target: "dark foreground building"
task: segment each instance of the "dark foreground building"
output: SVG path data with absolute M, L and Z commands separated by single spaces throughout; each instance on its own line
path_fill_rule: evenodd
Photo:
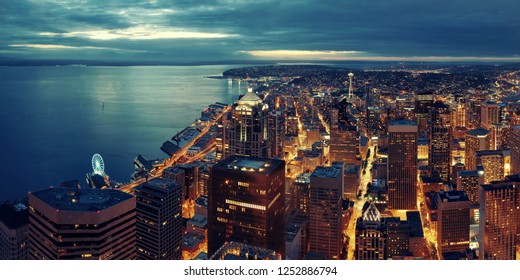
M 238 156 L 232 156 L 215 165 L 211 171 L 211 182 L 208 192 L 209 199 L 208 212 L 208 255 L 212 256 L 224 242 L 234 241 L 263 248 L 270 249 L 283 256 L 285 252 L 285 214 L 284 210 L 285 196 L 285 161 Z
M 103 189 L 80 189 L 51 188 L 29 194 L 29 258 L 42 260 L 63 259 L 94 259 L 105 260 L 112 259 L 119 260 L 136 258 L 135 242 L 136 234 L 135 223 L 136 225 L 135 212 L 136 202 L 134 196 L 117 190 Z

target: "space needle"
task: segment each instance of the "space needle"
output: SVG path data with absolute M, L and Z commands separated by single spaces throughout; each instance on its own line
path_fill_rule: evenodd
M 348 99 L 351 100 L 353 99 L 353 78 L 354 74 L 353 73 L 349 73 L 348 75 L 349 79 L 349 86 Z

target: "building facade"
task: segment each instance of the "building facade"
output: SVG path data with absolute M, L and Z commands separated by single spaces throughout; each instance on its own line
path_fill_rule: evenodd
M 226 129 L 228 145 L 228 149 L 225 153 L 226 157 L 236 155 L 256 157 L 260 157 L 264 158 L 269 156 L 269 139 L 268 122 L 269 114 L 267 104 L 263 103 L 262 99 L 254 93 L 250 87 L 247 93 L 233 105 L 232 112 L 232 116 L 229 122 L 229 127 Z
M 119 260 L 136 258 L 135 240 L 136 236 L 136 221 L 135 214 L 136 202 L 134 196 L 117 190 L 105 189 L 80 189 L 51 188 L 29 194 L 29 258 L 37 260 L 70 259 L 76 259 Z M 106 233 L 110 233 L 109 238 Z
M 428 155 L 429 172 L 431 177 L 440 177 L 444 182 L 448 182 L 450 179 L 451 155 L 451 140 L 452 142 L 451 131 L 452 133 L 450 118 L 450 111 L 448 106 L 438 100 L 431 108 L 429 114 L 429 157 Z
M 310 180 L 309 224 L 309 232 L 310 252 L 325 254 L 327 259 L 339 259 L 342 247 L 342 206 L 343 184 L 343 166 L 334 166 L 328 167 L 318 166 L 311 175 Z
M 477 151 L 482 150 L 489 150 L 489 131 L 485 129 L 472 129 L 474 130 L 467 131 L 465 135 L 465 166 L 466 170 L 476 170 L 477 164 L 476 159 L 476 155 Z
M 388 127 L 389 141 L 387 170 L 388 202 L 388 208 L 393 209 L 416 209 L 417 205 L 417 192 L 416 188 L 417 184 L 417 125 L 412 121 L 397 121 L 395 122 L 390 122 Z
M 133 190 L 136 197 L 136 216 L 137 222 L 136 226 L 137 232 L 136 236 L 137 254 L 137 259 L 152 260 L 178 260 L 182 259 L 182 237 L 183 225 L 182 227 L 181 185 L 177 184 L 170 180 L 159 178 L 155 178 L 138 186 Z
M 226 242 L 235 241 L 276 251 L 280 256 L 284 256 L 285 250 L 285 162 L 280 160 L 238 156 L 231 156 L 212 167 L 210 178 L 211 182 L 208 195 L 209 199 L 208 210 L 208 255 L 213 255 L 218 248 Z
M 506 176 L 506 180 L 493 182 L 489 184 L 482 185 L 480 191 L 480 234 L 479 247 L 480 253 L 479 255 L 481 259 L 500 260 L 516 260 L 516 249 L 519 244 L 520 224 L 520 175 Z
M 463 191 L 454 191 L 444 192 L 442 191 L 438 193 L 437 203 L 438 207 L 437 240 L 439 254 L 447 252 L 460 252 L 469 248 L 470 236 L 470 202 L 467 194 Z

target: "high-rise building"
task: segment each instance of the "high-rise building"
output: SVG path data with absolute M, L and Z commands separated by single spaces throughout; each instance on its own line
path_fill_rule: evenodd
M 358 260 L 370 260 L 397 259 L 407 257 L 420 258 L 424 258 L 424 245 L 425 247 L 424 235 L 419 212 L 415 211 L 410 211 L 406 212 L 407 220 L 401 220 L 400 217 L 383 217 L 375 202 L 370 202 L 370 204 L 365 204 L 362 217 L 358 218 L 356 225 L 356 241 L 355 258 Z
M 160 178 L 156 178 L 139 185 L 133 190 L 136 197 L 136 217 L 137 221 L 136 228 L 137 232 L 136 236 L 137 254 L 138 259 L 151 260 L 178 260 L 182 259 L 182 235 L 183 227 L 182 222 L 181 195 L 182 193 L 180 185 L 169 180 Z
M 0 260 L 24 260 L 28 259 L 28 216 L 29 216 L 27 208 L 24 204 L 20 203 L 15 204 L 5 203 L 0 206 Z
M 411 121 L 396 121 L 389 123 L 388 129 L 389 137 L 387 182 L 388 190 L 388 207 L 391 209 L 416 209 L 417 203 L 417 193 L 416 189 L 417 183 L 417 126 L 415 122 Z
M 230 124 L 231 114 L 230 110 L 228 112 L 223 114 L 220 121 L 217 125 L 217 131 L 215 139 L 216 145 L 215 156 L 217 161 L 224 160 L 227 156 L 226 152 L 229 150 L 228 132 L 228 128 Z
M 450 114 L 449 107 L 438 100 L 431 108 L 429 114 L 429 157 L 428 155 L 429 172 L 431 177 L 440 177 L 444 182 L 448 182 L 450 179 L 451 153 L 451 133 L 452 131 L 450 121 Z
M 275 111 L 269 113 L 269 125 L 268 123 L 269 133 L 268 137 L 269 141 L 269 157 L 272 158 L 284 159 L 285 154 L 284 153 L 285 128 L 285 120 L 284 115 L 282 111 Z
M 488 101 L 485 102 L 481 104 L 481 124 L 483 128 L 490 130 L 492 125 L 496 123 L 500 122 L 501 118 L 500 113 L 500 105 L 496 103 Z
M 380 212 L 376 207 L 375 203 L 371 203 L 370 205 L 364 213 L 362 217 L 358 218 L 356 225 L 356 241 L 355 258 L 358 260 L 382 260 L 386 259 L 386 253 L 385 255 L 387 238 Z
M 235 241 L 272 250 L 283 256 L 285 251 L 285 166 L 284 161 L 278 160 L 239 156 L 231 156 L 212 167 L 210 178 L 211 182 L 208 192 L 209 201 L 208 208 L 208 255 L 213 255 L 220 246 L 229 241 Z
M 465 102 L 461 101 L 459 101 L 456 106 L 456 121 L 454 126 L 457 127 L 466 127 L 467 125 L 467 110 Z
M 426 137 L 428 133 L 428 115 L 430 107 L 434 105 L 433 98 L 433 92 L 420 92 L 415 95 L 415 108 L 414 110 L 417 122 L 419 135 L 421 137 Z
M 440 254 L 447 252 L 460 252 L 469 248 L 470 236 L 470 202 L 467 194 L 463 191 L 454 191 L 443 192 L 442 191 L 438 193 L 437 203 L 438 207 L 437 237 L 438 249 Z
M 485 129 L 472 129 L 474 130 L 467 131 L 465 135 L 465 166 L 466 170 L 476 170 L 477 165 L 476 160 L 476 152 L 480 150 L 489 150 L 489 131 Z
M 478 207 L 480 199 L 480 186 L 484 181 L 484 173 L 482 168 L 478 170 L 464 170 L 458 172 L 457 181 L 457 189 L 465 192 L 468 197 L 470 202 L 470 206 L 474 207 Z
M 489 184 L 482 185 L 480 191 L 480 232 L 479 247 L 480 253 L 479 255 L 481 259 L 501 260 L 516 260 L 516 247 L 520 245 L 518 236 L 520 232 L 520 175 L 515 175 L 507 176 L 506 180 L 493 182 Z
M 339 259 L 341 254 L 342 234 L 342 206 L 343 184 L 343 166 L 334 166 L 328 167 L 318 166 L 311 175 L 310 180 L 309 224 L 309 232 L 310 252 L 319 253 L 324 253 L 328 259 Z
M 509 124 L 504 123 L 500 122 L 501 123 L 495 123 L 491 125 L 490 132 L 490 148 L 491 150 L 495 150 L 508 149 L 509 147 L 509 143 L 507 143 L 507 137 L 509 130 Z
M 268 105 L 263 103 L 262 99 L 254 93 L 250 87 L 247 93 L 233 105 L 232 114 L 232 118 L 227 129 L 227 140 L 229 144 L 226 156 L 237 155 L 256 157 L 268 157 L 268 139 L 269 135 L 268 130 Z
M 355 126 L 350 126 L 343 123 L 339 123 L 338 125 L 331 129 L 330 140 L 330 158 L 331 162 L 337 161 L 340 162 L 340 161 L 346 164 L 360 164 L 359 138 L 359 134 Z
M 484 173 L 484 184 L 489 184 L 493 181 L 499 181 L 504 179 L 505 173 L 504 169 L 505 163 L 505 158 L 504 151 L 500 150 L 480 150 L 482 151 L 477 151 L 476 156 L 476 162 L 477 166 L 482 166 Z
M 136 259 L 135 243 L 136 235 L 136 220 L 135 215 L 136 201 L 134 196 L 117 190 L 107 189 L 82 189 L 50 188 L 45 190 L 29 193 L 29 258 L 42 260 L 63 259 L 90 259 L 109 260 Z
M 519 174 L 520 172 L 520 126 L 513 126 L 512 129 L 510 137 L 510 148 L 511 152 L 510 167 L 510 174 Z
M 306 214 L 308 213 L 309 202 L 310 198 L 310 173 L 300 173 L 295 179 L 290 191 L 291 193 L 291 208 L 292 208 L 299 212 Z

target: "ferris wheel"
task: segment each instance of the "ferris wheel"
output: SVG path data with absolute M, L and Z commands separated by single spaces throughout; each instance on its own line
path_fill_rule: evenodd
M 105 167 L 103 159 L 100 154 L 94 154 L 92 158 L 92 162 L 93 174 L 104 175 L 104 169 Z

